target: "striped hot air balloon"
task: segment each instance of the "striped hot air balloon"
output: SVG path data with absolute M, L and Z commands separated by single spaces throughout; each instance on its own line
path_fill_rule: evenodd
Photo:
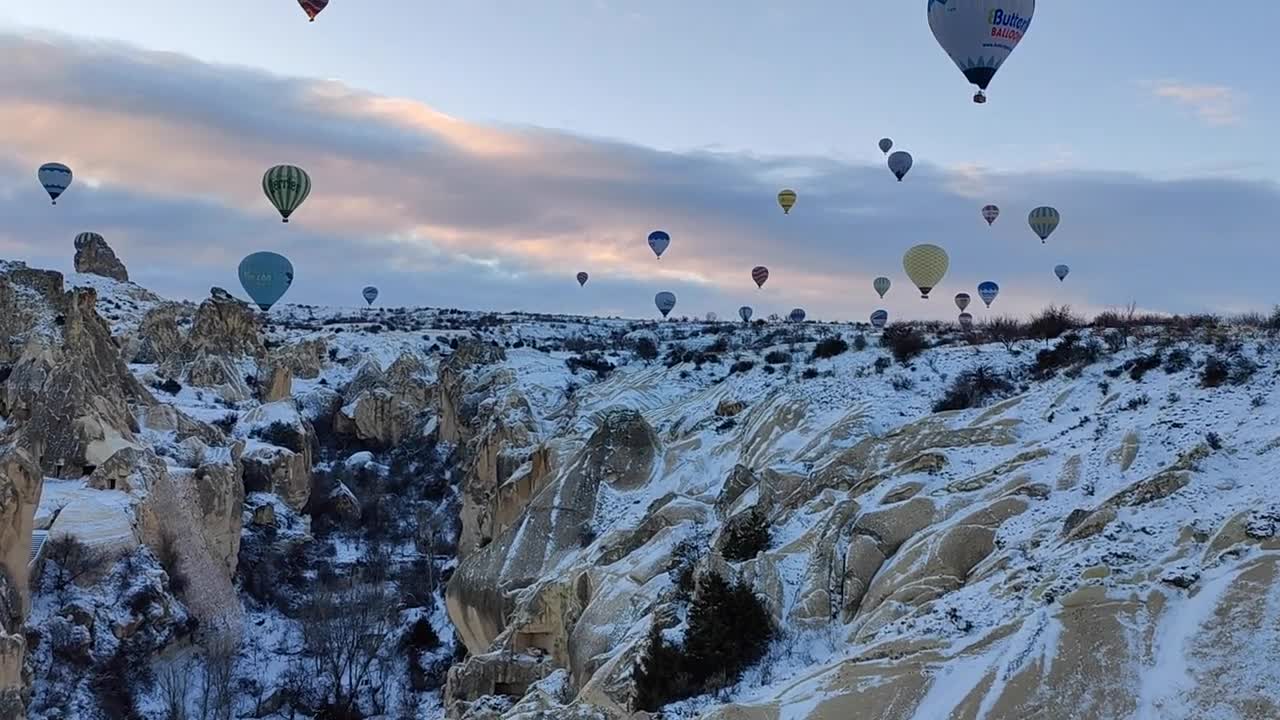
M 741 306 L 739 309 L 739 315 L 743 322 L 749 322 L 753 314 L 753 309 L 749 306 Z
M 764 266 L 757 266 L 751 270 L 751 279 L 757 284 L 758 288 L 762 288 L 765 283 L 768 279 L 770 274 L 768 268 Z
M 329 0 L 298 0 L 299 4 L 307 15 L 309 17 L 309 21 L 314 22 L 317 15 L 327 7 Z
M 789 214 L 790 210 L 795 204 L 797 200 L 797 196 L 796 192 L 790 189 L 784 189 L 778 193 L 777 199 L 785 214 Z
M 990 204 L 982 207 L 982 217 L 988 222 L 989 226 L 993 224 L 1000 214 L 999 208 L 996 205 Z
M 873 282 L 873 288 L 878 294 L 882 300 L 889 290 L 891 286 L 891 282 L 889 278 L 881 276 L 876 278 Z
M 1000 289 L 997 283 L 990 281 L 985 281 L 978 285 L 978 294 L 988 309 L 997 297 Z
M 965 311 L 971 301 L 971 296 L 966 293 L 958 293 L 955 297 L 955 302 L 958 308 L 961 312 Z
M 794 323 L 803 323 L 806 317 L 806 312 L 801 308 L 796 308 L 791 310 L 788 316 L 789 320 Z
M 1047 241 L 1048 237 L 1054 232 L 1060 223 L 1061 217 L 1059 211 L 1052 207 L 1042 206 L 1032 210 L 1027 218 L 1030 226 L 1043 243 Z
M 903 261 L 904 269 L 911 280 L 920 290 L 922 299 L 927 299 L 930 291 L 940 283 L 949 266 L 949 257 L 943 248 L 930 244 L 923 244 L 912 247 L 904 254 Z
M 300 168 L 292 165 L 277 165 L 267 170 L 264 174 L 262 181 L 264 193 L 280 213 L 283 222 L 288 223 L 291 215 L 307 198 L 311 190 L 311 180 L 308 174 Z
M 56 205 L 56 201 L 66 190 L 72 182 L 72 171 L 67 165 L 56 162 L 50 162 L 40 166 L 37 173 L 38 179 L 41 184 L 50 197 L 53 205 Z
M 589 278 L 588 273 L 584 272 L 578 272 L 576 276 L 577 281 L 579 282 L 580 286 L 584 286 Z
M 888 321 L 889 317 L 888 312 L 883 309 L 878 309 L 871 314 L 870 321 L 873 326 L 878 329 L 884 328 Z

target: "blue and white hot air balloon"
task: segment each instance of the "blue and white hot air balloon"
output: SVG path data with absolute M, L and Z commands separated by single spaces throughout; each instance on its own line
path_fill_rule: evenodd
M 655 304 L 657 308 L 665 319 L 676 305 L 676 296 L 670 292 L 665 291 L 655 294 Z
M 659 260 L 671 242 L 671 237 L 667 232 L 660 230 L 655 230 L 648 237 L 648 244 Z
M 377 288 L 373 286 L 365 286 L 362 291 L 362 296 L 366 301 L 368 305 L 372 305 L 380 293 Z
M 56 200 L 65 192 L 72 182 L 73 175 L 71 170 L 67 165 L 57 162 L 50 162 L 40 166 L 37 173 L 38 179 L 41 184 L 50 197 L 53 205 L 56 205 Z
M 870 321 L 873 326 L 878 329 L 883 329 L 886 325 L 890 316 L 887 311 L 883 309 L 878 309 L 871 314 Z
M 978 293 L 988 309 L 999 294 L 999 287 L 995 282 L 989 281 L 985 281 L 978 286 Z

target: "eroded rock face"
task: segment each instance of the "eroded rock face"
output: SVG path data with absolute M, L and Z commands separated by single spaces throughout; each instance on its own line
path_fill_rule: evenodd
M 120 448 L 136 445 L 137 424 L 130 406 L 155 404 L 152 395 L 129 373 L 103 319 L 95 312 L 96 292 L 89 288 L 77 288 L 64 297 L 60 342 L 52 343 L 33 335 L 7 380 L 6 399 L 11 416 L 30 436 L 40 438 L 45 452 L 41 462 L 47 474 L 57 477 L 77 477 L 104 462 Z
M 81 233 L 75 239 L 75 248 L 74 265 L 76 272 L 98 275 L 126 283 L 129 278 L 125 265 L 121 262 L 102 236 L 95 233 Z
M 211 291 L 211 297 L 202 302 L 196 312 L 193 325 L 187 339 L 186 354 L 192 356 L 201 353 L 224 356 L 244 356 L 261 357 L 265 351 L 261 336 L 260 320 L 248 304 L 235 298 L 222 288 L 214 287 Z
M 652 428 L 639 412 L 632 410 L 616 410 L 608 413 L 602 418 L 600 425 L 588 443 L 589 452 L 585 460 L 590 472 L 597 474 L 597 480 L 620 490 L 635 489 L 648 482 L 658 447 L 658 440 Z
M 5 707 L 6 699 L 24 694 L 28 679 L 24 675 L 24 663 L 27 647 L 22 627 L 30 607 L 28 583 L 28 558 L 34 517 L 43 481 L 43 474 L 29 451 L 11 445 L 0 449 L 0 708 Z
M 334 417 L 334 429 L 338 434 L 356 438 L 369 445 L 386 448 L 396 446 L 422 424 L 435 399 L 435 388 L 427 378 L 427 365 L 416 353 L 404 353 L 384 372 L 372 360 L 365 360 L 345 390 L 342 406 Z
M 137 331 L 136 348 L 133 359 L 134 363 L 155 364 L 173 364 L 181 357 L 185 340 L 179 327 L 178 315 L 183 306 L 177 303 L 165 302 L 154 307 L 144 315 Z

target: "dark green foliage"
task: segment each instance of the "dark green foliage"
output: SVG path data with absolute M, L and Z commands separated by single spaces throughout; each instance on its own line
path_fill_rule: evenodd
M 889 349 L 896 361 L 901 364 L 906 364 L 923 352 L 927 347 L 927 342 L 923 334 L 913 326 L 905 323 L 894 323 L 885 327 L 882 332 L 880 340 L 881 346 Z
M 729 374 L 746 373 L 753 369 L 755 365 L 754 361 L 746 360 L 741 360 L 734 363 L 730 368 Z
M 765 362 L 770 365 L 777 365 L 790 363 L 792 359 L 791 354 L 784 351 L 776 350 L 770 352 L 765 355 Z
M 651 338 L 645 337 L 641 337 L 636 340 L 633 350 L 636 356 L 640 359 L 646 361 L 651 361 L 657 359 L 659 352 L 657 345 Z
M 268 426 L 255 428 L 250 435 L 270 444 L 290 450 L 296 453 L 302 453 L 306 446 L 306 438 L 302 431 L 293 425 L 282 421 L 275 421 Z
M 757 506 L 749 512 L 734 519 L 726 529 L 721 551 L 723 556 L 731 562 L 750 560 L 769 548 L 772 540 L 769 524 L 763 512 Z
M 835 357 L 845 352 L 849 349 L 849 345 L 843 338 L 837 337 L 829 337 L 818 342 L 815 347 L 812 354 L 812 359 L 825 359 Z
M 728 687 L 739 680 L 744 669 L 759 661 L 765 654 L 774 633 L 772 620 L 767 610 L 747 585 L 740 583 L 731 584 L 718 575 L 712 573 L 705 576 L 689 609 L 687 630 L 683 647 L 675 647 L 667 643 L 656 626 L 650 632 L 648 649 L 635 671 L 637 693 L 636 705 L 641 709 L 652 712 L 671 702 Z
M 1053 347 L 1038 351 L 1035 363 L 1032 368 L 1032 376 L 1039 380 L 1045 380 L 1055 375 L 1061 368 L 1082 367 L 1097 361 L 1101 353 L 1101 348 L 1096 340 L 1082 342 L 1076 333 L 1068 333 Z
M 1183 371 L 1192 365 L 1192 359 L 1190 354 L 1187 350 L 1180 348 L 1175 348 L 1168 353 L 1165 357 L 1163 367 L 1164 371 L 1169 374 L 1175 374 Z
M 998 399 L 1013 392 L 1014 384 L 1008 376 L 984 364 L 963 372 L 954 379 L 942 399 L 934 405 L 934 412 L 969 409 L 983 406 L 994 399 Z
M 1081 326 L 1082 320 L 1072 312 L 1069 306 L 1055 306 L 1051 305 L 1039 314 L 1032 317 L 1027 329 L 1031 337 L 1047 340 L 1056 338 Z
M 865 350 L 867 346 L 866 336 L 860 333 L 854 336 L 853 345 L 853 349 L 859 352 Z
M 819 371 L 815 368 L 810 367 L 805 369 L 802 373 L 802 379 L 816 379 L 819 375 Z
M 226 435 L 230 435 L 237 423 L 239 418 L 237 413 L 232 412 L 225 415 L 212 423 L 216 427 L 222 431 Z
M 1145 374 L 1149 371 L 1159 367 L 1163 362 L 1163 356 L 1159 353 L 1140 356 L 1126 364 L 1129 366 L 1129 373 L 1132 380 L 1140 382 Z
M 175 395 L 182 391 L 183 385 L 170 377 L 163 382 L 155 386 L 158 389 L 171 395 Z

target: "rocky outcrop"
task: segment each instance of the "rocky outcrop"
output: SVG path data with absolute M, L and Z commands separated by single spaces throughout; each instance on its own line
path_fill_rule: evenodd
M 222 288 L 214 287 L 211 291 L 211 297 L 202 302 L 196 312 L 191 330 L 187 337 L 186 354 L 192 356 L 202 353 L 219 356 L 244 356 L 261 357 L 265 351 L 261 335 L 260 321 L 248 304 L 235 298 Z
M 316 444 L 315 429 L 294 408 L 292 401 L 287 400 L 260 406 L 247 413 L 242 420 L 242 425 L 253 429 L 249 432 L 258 439 L 252 439 L 242 458 L 245 488 L 250 491 L 263 491 L 275 493 L 292 509 L 300 511 L 308 502 L 312 489 L 313 448 Z
M 366 444 L 383 448 L 396 446 L 420 426 L 435 399 L 435 388 L 427 378 L 427 365 L 421 357 L 414 353 L 404 353 L 384 372 L 372 361 L 364 362 L 344 393 L 344 402 L 334 419 L 334 429 L 338 434 L 356 438 Z
M 292 342 L 272 350 L 268 356 L 268 364 L 274 368 L 285 368 L 297 379 L 313 379 L 319 376 L 323 369 L 328 356 L 328 342 L 323 338 L 312 338 L 298 342 Z
M 79 287 L 64 296 L 60 342 L 53 343 L 33 335 L 8 377 L 5 395 L 10 415 L 31 437 L 39 437 L 45 453 L 41 461 L 46 473 L 56 477 L 77 477 L 88 472 L 122 448 L 137 445 L 135 434 L 139 429 L 130 406 L 155 404 L 151 394 L 129 373 L 103 319 L 95 312 L 96 291 Z
M 77 273 L 93 274 L 124 282 L 129 280 L 127 269 L 101 235 L 89 231 L 77 235 L 74 242 L 75 247 L 74 266 Z
M 474 341 L 462 342 L 440 367 L 438 384 L 439 390 L 440 441 L 463 445 L 473 436 L 474 430 L 470 425 L 477 415 L 478 401 L 467 397 L 473 389 L 468 387 L 467 374 L 474 369 L 492 365 L 505 359 L 504 349 L 492 344 Z
M 181 357 L 185 340 L 179 326 L 178 315 L 183 306 L 177 303 L 165 302 L 154 307 L 144 315 L 136 333 L 136 348 L 132 362 L 145 364 L 172 365 Z
M 43 474 L 29 451 L 10 445 L 0 449 L 0 710 L 11 707 L 14 699 L 24 695 L 30 679 L 25 674 L 26 639 L 23 628 L 31 602 L 28 585 L 28 552 L 31 542 L 34 516 L 43 480 Z

